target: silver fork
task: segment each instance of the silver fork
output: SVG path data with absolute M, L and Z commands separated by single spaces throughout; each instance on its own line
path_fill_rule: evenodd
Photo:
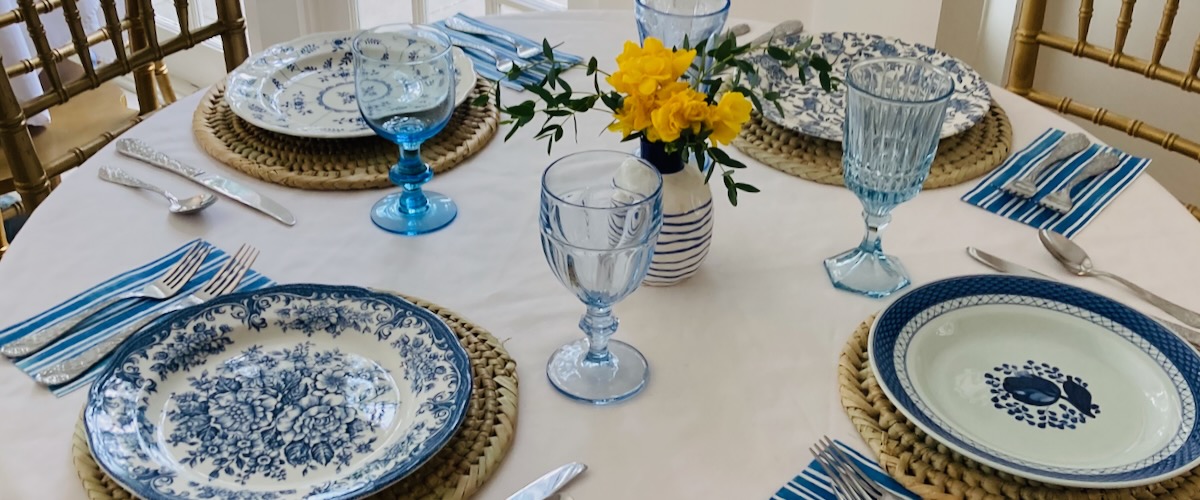
M 523 59 L 528 59 L 542 54 L 542 47 L 525 45 L 515 38 L 497 30 L 490 29 L 477 26 L 457 17 L 448 17 L 444 22 L 446 27 L 464 33 L 487 36 L 502 40 L 508 44 L 512 45 L 518 56 Z
M 234 256 L 228 259 L 218 271 L 202 289 L 165 308 L 158 314 L 149 316 L 129 325 L 113 336 L 92 347 L 75 357 L 62 361 L 43 370 L 34 375 L 35 380 L 45 385 L 57 385 L 67 383 L 85 373 L 143 327 L 166 314 L 199 304 L 233 291 L 241 281 L 246 272 L 254 262 L 259 252 L 253 246 L 243 245 Z
M 463 40 L 463 36 L 458 38 L 452 38 L 452 44 L 461 48 L 478 51 L 495 60 L 497 70 L 503 73 L 507 73 L 515 67 L 526 69 L 533 66 L 534 63 L 527 61 L 516 61 L 504 57 L 500 55 L 493 49 L 481 43 Z
M 69 317 L 49 327 L 38 330 L 18 340 L 0 348 L 0 353 L 10 358 L 24 357 L 34 353 L 64 336 L 83 321 L 101 311 L 123 300 L 136 299 L 164 300 L 177 294 L 198 270 L 211 250 L 210 246 L 197 242 L 184 256 L 157 279 L 140 289 L 112 296 L 73 314 Z
M 1063 214 L 1070 212 L 1074 205 L 1074 200 L 1071 195 L 1072 189 L 1079 184 L 1088 179 L 1105 173 L 1119 165 L 1121 161 L 1121 155 L 1111 150 L 1098 155 L 1093 159 L 1061 188 L 1043 197 L 1037 204 Z
M 1087 148 L 1090 143 L 1082 133 L 1073 133 L 1067 135 L 1052 149 L 1050 153 L 1024 175 L 1002 186 L 1001 189 L 1011 194 L 1027 198 L 1034 196 L 1038 190 L 1036 183 L 1038 177 L 1051 166 Z
M 835 494 L 839 499 L 860 500 L 878 500 L 884 497 L 884 489 L 864 474 L 847 454 L 836 447 L 827 436 L 823 436 L 816 447 L 810 447 L 810 452 L 825 471 L 830 478 L 835 490 Z

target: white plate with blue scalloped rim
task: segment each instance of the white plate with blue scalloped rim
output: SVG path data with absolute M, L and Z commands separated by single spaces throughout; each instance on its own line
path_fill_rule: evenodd
M 362 119 L 355 97 L 353 53 L 350 45 L 358 32 L 340 32 L 315 34 L 272 46 L 242 63 L 228 77 L 225 101 L 236 115 L 257 127 L 292 136 L 319 138 L 350 138 L 376 135 Z M 453 53 L 456 79 L 455 96 L 456 106 L 463 104 L 473 88 L 477 77 L 469 58 L 455 46 Z
M 779 46 L 794 46 L 812 36 L 811 54 L 822 56 L 832 63 L 834 76 L 843 78 L 852 64 L 867 59 L 885 57 L 900 57 L 917 58 L 947 70 L 954 77 L 955 91 L 949 100 L 940 138 L 950 137 L 971 128 L 987 114 L 991 104 L 990 92 L 984 79 L 966 63 L 945 53 L 924 45 L 865 33 L 827 33 L 814 34 L 802 33 L 777 40 L 772 43 Z M 764 54 L 754 60 L 762 73 L 760 84 L 763 89 L 779 92 L 782 113 L 769 103 L 764 103 L 764 116 L 772 122 L 803 134 L 833 141 L 842 141 L 845 112 L 845 84 L 841 85 L 837 91 L 827 93 L 820 88 L 815 73 L 810 69 L 806 72 L 807 82 L 802 84 L 796 69 L 784 70 L 775 60 Z
M 400 480 L 432 457 L 451 437 L 463 419 L 472 385 L 468 356 L 449 327 L 431 312 L 396 297 L 360 288 L 304 284 L 280 286 L 222 297 L 156 321 L 125 343 L 90 390 L 84 418 L 89 446 L 98 463 L 116 482 L 139 497 L 155 499 L 196 498 L 235 499 L 360 498 Z
M 901 296 L 875 319 L 868 344 L 871 366 L 888 399 L 919 428 L 955 451 L 991 467 L 1037 481 L 1073 487 L 1112 488 L 1150 484 L 1181 474 L 1200 464 L 1200 425 L 1195 414 L 1200 384 L 1200 357 L 1193 347 L 1150 318 L 1106 297 L 1061 283 L 1021 277 L 991 275 L 952 278 L 927 284 Z

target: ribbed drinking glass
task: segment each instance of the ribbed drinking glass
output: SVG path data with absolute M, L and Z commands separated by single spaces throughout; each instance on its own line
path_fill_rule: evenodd
M 638 288 L 649 269 L 662 222 L 662 177 L 654 167 L 633 155 L 612 151 L 586 151 L 566 156 L 552 163 L 543 173 L 540 212 L 541 240 L 546 259 L 557 279 L 585 304 L 586 312 L 578 323 L 586 338 L 563 345 L 550 358 L 547 369 L 548 378 L 556 389 L 575 399 L 596 404 L 605 404 L 623 400 L 636 394 L 646 385 L 649 367 L 644 356 L 632 345 L 609 339 L 617 330 L 618 322 L 612 311 L 613 306 Z
M 682 47 L 686 36 L 691 47 L 695 47 L 703 40 L 707 40 L 710 49 L 716 37 L 722 30 L 728 15 L 730 0 L 636 0 L 635 12 L 641 42 L 651 36 L 660 39 L 667 48 Z
M 846 114 L 844 123 L 843 160 L 845 185 L 857 196 L 863 205 L 867 232 L 858 247 L 827 259 L 823 262 L 835 287 L 873 297 L 884 297 L 911 284 L 909 276 L 899 259 L 882 253 L 880 233 L 889 222 L 894 208 L 916 196 L 927 176 L 938 145 L 947 103 L 954 90 L 953 78 L 945 70 L 915 59 L 885 58 L 862 61 L 851 66 L 846 75 Z

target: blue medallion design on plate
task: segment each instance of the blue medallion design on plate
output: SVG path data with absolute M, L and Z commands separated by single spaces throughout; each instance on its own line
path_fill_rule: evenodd
M 146 498 L 282 499 L 299 498 L 359 498 L 399 480 L 428 460 L 446 443 L 463 419 L 471 388 L 470 362 L 453 332 L 434 314 L 399 298 L 359 288 L 316 285 L 287 285 L 227 296 L 167 316 L 146 327 L 114 353 L 114 361 L 93 385 L 85 411 L 85 427 L 92 452 L 103 469 L 126 489 Z
M 832 75 L 842 78 L 853 64 L 862 60 L 886 57 L 905 57 L 923 60 L 948 71 L 954 79 L 955 90 L 948 103 L 941 137 L 946 138 L 965 131 L 980 121 L 991 107 L 991 96 L 985 80 L 965 62 L 931 47 L 866 33 L 802 33 L 772 41 L 773 46 L 798 47 L 812 36 L 811 54 L 823 56 L 833 65 Z M 845 87 L 828 93 L 820 88 L 814 71 L 809 68 L 803 78 L 792 68 L 784 68 L 776 60 L 763 53 L 752 61 L 760 69 L 761 77 L 753 77 L 750 83 L 768 91 L 778 92 L 781 111 L 770 105 L 762 106 L 765 117 L 772 122 L 805 135 L 841 142 L 845 111 Z
M 985 382 L 990 388 L 993 406 L 1010 414 L 1017 420 L 1038 428 L 1063 429 L 1075 429 L 1100 413 L 1099 405 L 1095 404 L 1087 383 L 1081 379 L 1064 373 L 1057 367 L 1028 360 L 1024 365 L 1004 364 L 992 369 L 996 374 L 984 373 Z
M 940 442 L 974 460 L 1006 472 L 1047 483 L 1078 487 L 1111 488 L 1151 484 L 1182 473 L 1200 464 L 1200 421 L 1195 413 L 1200 388 L 1200 354 L 1186 342 L 1154 320 L 1116 301 L 1083 289 L 1051 281 L 1006 275 L 960 276 L 933 282 L 909 291 L 887 307 L 873 323 L 869 341 L 870 366 L 888 399 L 915 425 Z M 1093 467 L 1084 463 L 1053 465 L 1014 455 L 981 442 L 972 431 L 963 430 L 974 422 L 947 422 L 931 406 L 915 385 L 908 354 L 916 336 L 941 334 L 937 329 L 921 329 L 943 315 L 976 307 L 1000 306 L 1031 309 L 1030 315 L 1047 314 L 1061 315 L 1090 324 L 1095 335 L 1108 337 L 1144 357 L 1145 366 L 1154 366 L 1165 383 L 1164 401 L 1171 400 L 1177 408 L 1177 426 L 1150 430 L 1164 433 L 1162 447 L 1124 463 Z M 1077 435 L 1100 424 L 1103 419 L 1087 382 L 1047 364 L 1030 363 L 999 365 L 1000 370 L 987 369 L 1009 398 L 1044 404 L 1053 398 L 1087 419 L 1087 427 L 1075 422 L 1076 432 L 1047 433 L 1047 439 Z M 992 398 L 996 388 L 982 372 L 976 375 L 988 398 L 979 400 L 994 411 Z M 997 430 L 1020 440 L 1029 437 L 1020 430 L 1040 431 L 1023 425 L 1019 429 Z M 1106 402 L 1110 413 L 1121 402 Z M 1051 383 L 1036 382 L 1027 377 L 1043 378 Z M 1120 360 L 1106 360 L 1112 366 L 1119 366 Z M 1005 386 L 1005 377 L 1016 377 Z M 1091 433 L 1089 440 L 1101 437 Z M 1090 417 L 1080 408 L 1090 410 Z
M 294 136 L 322 138 L 366 137 L 376 135 L 361 118 L 354 94 L 354 57 L 351 45 L 357 32 L 316 34 L 276 45 L 252 56 L 229 75 L 224 99 L 234 113 L 252 125 L 271 131 Z M 461 105 L 474 87 L 477 77 L 468 57 L 457 48 L 453 48 L 456 79 L 455 102 Z M 389 85 L 382 92 L 393 91 Z

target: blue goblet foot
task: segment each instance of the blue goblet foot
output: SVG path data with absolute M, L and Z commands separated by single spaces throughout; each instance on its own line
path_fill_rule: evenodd
M 911 282 L 908 273 L 899 259 L 880 253 L 866 251 L 861 248 L 855 248 L 824 260 L 824 264 L 830 279 L 835 287 L 874 298 L 885 297 L 908 286 Z
M 419 235 L 436 231 L 450 224 L 456 217 L 458 209 L 455 203 L 448 197 L 439 193 L 428 191 L 423 191 L 424 195 L 428 202 L 424 209 L 410 212 L 402 209 L 401 200 L 402 193 L 396 193 L 386 196 L 376 203 L 371 211 L 371 219 L 379 227 L 389 232 L 407 235 Z
M 625 400 L 639 393 L 646 385 L 649 373 L 647 360 L 637 349 L 626 343 L 613 340 L 608 341 L 606 359 L 598 360 L 588 359 L 590 343 L 586 338 L 562 346 L 550 358 L 547 368 L 548 378 L 555 388 L 568 397 L 597 405 L 611 404 Z

